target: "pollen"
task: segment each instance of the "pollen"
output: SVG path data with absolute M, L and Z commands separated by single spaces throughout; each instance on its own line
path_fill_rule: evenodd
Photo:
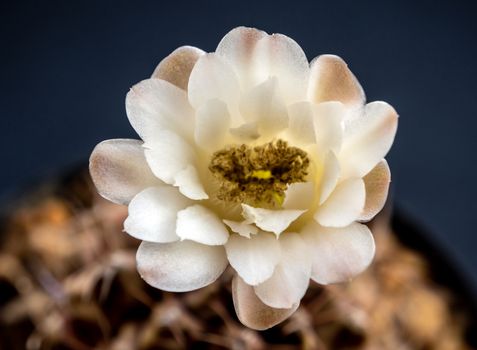
M 306 152 L 296 147 L 289 146 L 286 141 L 277 140 L 255 147 L 250 147 L 244 144 L 237 146 L 231 146 L 214 153 L 209 164 L 209 169 L 219 183 L 218 199 L 225 201 L 243 203 L 256 206 L 281 207 L 285 198 L 285 192 L 289 184 L 297 182 L 304 182 L 308 173 L 309 159 Z

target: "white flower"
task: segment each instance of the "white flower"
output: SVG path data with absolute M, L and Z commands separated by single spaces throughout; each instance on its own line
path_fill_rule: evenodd
M 222 40 L 214 53 L 206 53 L 196 48 L 185 46 L 177 49 L 160 63 L 150 78 L 135 85 L 126 96 L 126 110 L 130 122 L 143 141 L 119 139 L 101 142 L 92 153 L 90 166 L 91 175 L 101 195 L 114 202 L 129 205 L 129 215 L 124 225 L 126 232 L 143 241 L 137 252 L 137 268 L 146 282 L 162 290 L 182 292 L 201 288 L 215 281 L 230 263 L 237 273 L 233 281 L 233 298 L 238 317 L 247 326 L 257 329 L 266 329 L 284 320 L 295 311 L 307 288 L 310 278 L 322 285 L 346 281 L 363 271 L 373 259 L 375 248 L 370 230 L 361 222 L 370 220 L 380 211 L 386 200 L 391 173 L 384 158 L 391 146 L 397 129 L 397 113 L 385 101 L 366 104 L 363 90 L 342 59 L 331 55 L 319 56 L 309 64 L 303 51 L 295 41 L 281 34 L 269 35 L 259 30 L 241 27 L 231 31 Z

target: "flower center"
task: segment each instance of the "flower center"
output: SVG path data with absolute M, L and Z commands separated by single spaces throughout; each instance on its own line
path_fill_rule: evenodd
M 220 184 L 217 196 L 218 200 L 243 203 L 255 206 L 278 207 L 282 205 L 288 185 L 295 182 L 304 182 L 307 175 L 307 169 L 310 162 L 306 152 L 296 147 L 289 146 L 286 141 L 277 140 L 252 148 L 244 144 L 225 148 L 214 153 L 209 165 L 209 169 Z

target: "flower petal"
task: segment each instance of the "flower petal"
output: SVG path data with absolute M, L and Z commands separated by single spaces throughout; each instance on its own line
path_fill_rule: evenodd
M 309 209 L 313 201 L 314 197 L 314 184 L 311 182 L 302 182 L 300 183 L 294 183 L 290 184 L 285 192 L 285 198 L 283 204 L 283 208 L 288 209 L 298 209 L 305 210 Z
M 328 101 L 339 101 L 348 106 L 354 108 L 358 108 L 364 105 L 365 101 L 365 95 L 363 90 L 357 79 L 349 69 L 347 65 L 340 57 L 332 55 L 322 55 L 311 61 L 311 68 L 309 85 L 308 90 L 308 98 L 317 103 Z
M 336 153 L 340 150 L 343 138 L 343 129 L 342 122 L 347 112 L 344 106 L 341 102 L 331 101 L 333 102 L 326 102 L 316 105 L 314 109 L 314 119 L 313 117 L 316 143 L 318 147 L 318 151 L 325 152 L 331 149 Z
M 229 234 L 225 226 L 215 214 L 215 213 L 201 205 L 193 205 L 178 212 L 177 217 L 177 234 L 182 240 L 187 239 L 208 245 L 224 245 L 227 241 Z
M 133 198 L 128 208 L 129 214 L 124 223 L 124 228 L 127 233 L 136 238 L 146 241 L 164 243 L 176 241 L 180 238 L 176 235 L 176 228 L 177 212 L 191 204 L 191 201 L 180 194 L 175 188 L 168 186 L 161 187 L 155 187 L 146 189 Z
M 375 246 L 373 236 L 367 226 L 357 223 L 353 223 L 347 227 L 337 228 L 330 228 L 322 227 L 312 221 L 302 230 L 302 236 L 306 243 L 312 258 L 312 274 L 311 278 L 318 283 L 323 284 L 328 284 L 348 281 L 366 269 L 369 265 L 374 257 L 375 251 Z
M 249 239 L 238 235 L 231 235 L 225 245 L 227 256 L 231 265 L 244 280 L 247 284 L 256 285 L 268 279 L 272 275 L 274 270 L 280 259 L 280 246 L 277 240 L 270 233 L 260 232 Z
M 187 90 L 188 82 L 190 74 L 198 58 L 206 53 L 205 52 L 195 47 L 189 46 L 182 46 L 173 51 L 172 53 L 161 61 L 153 73 L 152 78 L 165 80 L 184 90 Z
M 346 126 L 345 137 L 341 152 L 339 156 L 343 177 L 363 177 L 381 161 L 388 152 L 393 142 L 396 133 L 398 121 L 398 116 L 393 107 L 384 102 L 377 101 L 367 104 L 365 110 L 365 115 L 352 121 Z
M 365 187 L 362 178 L 356 179 L 349 179 L 342 182 L 338 185 L 329 197 L 317 210 L 314 215 L 315 220 L 323 226 L 336 227 L 344 227 L 357 220 L 364 207 L 365 201 Z
M 242 89 L 247 89 L 254 85 L 253 67 L 252 62 L 254 50 L 256 45 L 259 40 L 268 35 L 264 32 L 253 28 L 241 27 L 237 27 L 226 34 L 218 45 L 216 50 L 216 54 L 221 56 L 230 63 L 241 83 Z
M 206 286 L 215 281 L 223 272 L 228 264 L 223 246 L 212 246 L 204 245 L 191 241 L 183 241 L 181 242 L 167 243 L 163 244 L 157 243 L 142 242 L 138 249 L 136 256 L 137 264 L 137 268 L 142 278 L 149 284 L 154 287 L 165 291 L 176 292 L 183 292 L 195 290 Z
M 289 124 L 287 131 L 288 135 L 294 144 L 303 145 L 307 145 L 315 142 L 314 123 L 314 113 L 312 104 L 308 102 L 304 101 L 305 102 L 299 102 L 288 106 Z
M 258 123 L 256 122 L 251 122 L 249 123 L 245 123 L 235 128 L 231 128 L 229 131 L 231 135 L 242 141 L 247 142 L 258 139 L 260 135 L 258 131 Z
M 257 330 L 266 330 L 282 322 L 293 314 L 299 306 L 299 303 L 295 304 L 289 309 L 278 309 L 272 308 L 263 303 L 256 295 L 253 288 L 247 284 L 237 275 L 236 275 L 232 281 L 232 293 L 234 306 L 237 316 L 242 324 L 250 328 Z
M 292 209 L 276 210 L 260 208 L 253 207 L 246 204 L 242 204 L 243 214 L 244 218 L 254 223 L 261 229 L 265 231 L 272 232 L 278 237 L 289 225 L 307 210 L 296 210 Z
M 258 228 L 255 226 L 251 224 L 246 221 L 239 222 L 237 221 L 227 220 L 223 220 L 224 223 L 234 232 L 239 234 L 239 235 L 243 237 L 250 238 L 250 234 L 254 235 L 258 233 Z
M 278 81 L 276 77 L 272 77 L 261 84 L 255 87 L 242 97 L 240 101 L 240 111 L 246 122 L 257 122 L 259 133 L 262 135 L 266 134 L 271 135 L 275 134 L 284 129 L 288 126 L 288 117 L 286 107 L 281 99 L 278 95 Z
M 384 207 L 388 194 L 389 187 L 391 179 L 391 175 L 389 167 L 386 161 L 384 159 L 363 178 L 366 190 L 366 200 L 364 209 L 359 219 L 361 221 L 369 221 Z
M 142 145 L 142 141 L 126 139 L 114 139 L 104 141 L 98 144 L 93 151 L 90 158 L 89 168 L 92 179 L 99 193 L 105 198 L 115 203 L 122 204 L 128 204 L 133 197 L 145 188 L 153 186 L 161 185 L 162 183 L 151 171 L 146 161 Z
M 324 159 L 323 172 L 321 176 L 320 185 L 320 196 L 319 205 L 323 204 L 328 198 L 336 187 L 339 177 L 340 173 L 340 169 L 339 162 L 333 151 L 329 151 Z
M 187 167 L 176 174 L 174 178 L 174 186 L 178 187 L 180 192 L 185 196 L 191 199 L 196 200 L 201 200 L 209 198 L 199 178 L 196 168 L 192 165 L 188 165 Z
M 223 145 L 227 133 L 230 126 L 230 116 L 228 112 L 226 104 L 224 102 L 214 99 L 216 100 L 210 100 L 197 109 L 196 113 L 195 136 L 196 145 L 197 144 L 210 150 L 216 150 L 219 146 Z
M 157 138 L 144 144 L 146 159 L 153 173 L 162 180 L 169 184 L 173 184 L 178 173 L 194 162 L 195 156 L 193 148 L 182 138 L 176 134 L 167 130 L 162 130 L 157 133 Z
M 288 233 L 281 236 L 279 240 L 281 245 L 282 257 L 273 274 L 268 280 L 254 287 L 255 292 L 262 302 L 273 308 L 283 308 L 288 309 L 299 303 L 307 290 L 311 273 L 311 258 L 308 253 L 308 249 L 305 243 L 299 235 L 295 233 Z
M 191 138 L 192 134 L 194 112 L 187 99 L 187 95 L 185 91 L 164 80 L 156 79 L 147 79 L 133 86 L 126 96 L 126 110 L 130 123 L 142 139 L 146 142 L 148 142 L 157 138 L 157 132 L 166 129 L 177 133 L 187 139 Z
M 189 101 L 194 107 L 198 108 L 204 104 L 209 100 L 214 99 L 218 99 L 226 103 L 232 118 L 236 117 L 237 106 L 240 93 L 240 88 L 235 74 L 232 68 L 224 59 L 217 55 L 212 53 L 208 53 L 199 58 L 192 71 L 190 76 L 188 88 Z
M 309 65 L 305 54 L 299 45 L 292 39 L 284 35 L 278 34 L 272 34 L 264 37 L 257 42 L 254 52 L 253 64 L 256 82 L 257 84 L 265 81 L 272 77 L 277 77 L 279 82 L 280 91 L 282 92 L 286 104 L 297 102 L 305 99 L 309 75 Z

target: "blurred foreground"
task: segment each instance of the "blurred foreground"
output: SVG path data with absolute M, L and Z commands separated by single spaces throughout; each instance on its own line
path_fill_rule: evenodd
M 265 332 L 256 332 L 243 327 L 236 318 L 230 293 L 231 271 L 227 271 L 218 281 L 206 288 L 188 293 L 166 293 L 150 287 L 142 281 L 135 269 L 135 251 L 140 242 L 122 232 L 122 224 L 128 209 L 110 203 L 96 195 L 86 171 L 82 170 L 58 183 L 46 185 L 25 198 L 7 216 L 1 229 L 0 264 L 0 349 L 111 349 L 115 350 L 200 348 L 221 349 L 303 349 L 432 350 L 463 350 L 472 348 L 465 340 L 468 330 L 468 316 L 459 295 L 449 288 L 434 281 L 427 262 L 419 252 L 408 249 L 399 242 L 389 227 L 387 218 L 383 215 L 372 224 L 377 246 L 376 260 L 368 270 L 350 283 L 323 288 L 312 283 L 300 307 L 292 317 L 280 325 Z

